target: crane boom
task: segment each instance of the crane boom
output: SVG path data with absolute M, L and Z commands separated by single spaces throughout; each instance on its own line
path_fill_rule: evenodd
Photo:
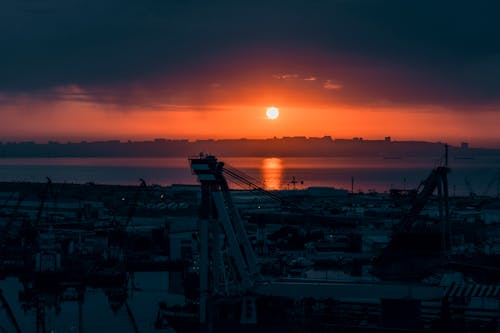
M 444 187 L 447 183 L 447 175 L 449 172 L 449 168 L 445 167 L 438 167 L 433 169 L 429 175 L 421 184 L 422 189 L 418 191 L 416 196 L 411 207 L 404 215 L 400 226 L 400 230 L 409 231 L 413 225 L 417 217 L 421 212 L 431 197 L 434 191 L 437 189 L 439 194 L 444 190 Z M 440 212 L 442 209 L 440 207 Z

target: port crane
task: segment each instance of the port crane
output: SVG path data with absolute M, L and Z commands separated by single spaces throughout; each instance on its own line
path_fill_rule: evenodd
M 144 190 L 148 187 L 144 179 L 139 179 L 140 184 L 138 188 L 137 188 L 131 201 L 130 201 L 126 220 L 125 225 L 127 227 L 129 226 L 132 219 L 136 211 L 138 204 L 139 199 L 142 192 Z
M 414 198 L 410 208 L 405 212 L 393 236 L 393 240 L 402 234 L 422 231 L 422 226 L 417 223 L 418 217 L 434 193 L 437 189 L 438 206 L 439 212 L 439 218 L 442 228 L 442 250 L 450 249 L 450 245 L 449 207 L 448 173 L 450 172 L 448 165 L 448 145 L 445 145 L 445 161 L 444 165 L 434 168 L 425 180 L 418 187 Z
M 435 190 L 437 189 L 438 193 L 439 215 L 441 219 L 449 214 L 448 201 L 448 186 L 447 175 L 449 172 L 449 168 L 441 166 L 432 170 L 428 176 L 421 184 L 418 189 L 415 197 L 411 206 L 404 214 L 401 222 L 397 228 L 401 231 L 410 231 L 414 226 L 419 215 L 432 196 Z
M 253 287 L 255 282 L 260 276 L 256 262 L 256 257 L 244 228 L 243 222 L 232 200 L 224 173 L 225 172 L 241 182 L 254 185 L 252 182 L 233 170 L 224 170 L 224 162 L 220 162 L 213 156 L 202 156 L 190 159 L 192 172 L 196 174 L 201 185 L 200 238 L 200 323 L 204 324 L 207 320 L 207 304 L 209 295 L 244 295 Z M 251 307 L 251 303 L 243 302 Z
M 448 166 L 448 146 L 445 145 L 445 164 L 434 168 L 417 189 L 411 205 L 403 214 L 400 222 L 395 227 L 389 244 L 374 262 L 374 273 L 385 278 L 417 278 L 432 267 L 441 264 L 441 255 L 451 248 L 451 227 L 449 221 L 448 174 L 450 170 Z M 439 214 L 439 224 L 431 225 L 420 223 L 420 214 L 433 195 L 436 190 L 437 195 Z
M 264 279 L 260 274 L 255 255 L 245 231 L 243 222 L 231 198 L 227 180 L 233 180 L 264 194 L 264 190 L 258 187 L 256 182 L 239 171 L 225 165 L 214 156 L 200 154 L 199 157 L 190 158 L 191 170 L 197 177 L 201 185 L 201 201 L 198 227 L 199 233 L 200 255 L 193 268 L 199 272 L 199 300 L 180 309 L 169 307 L 164 303 L 160 303 L 156 324 L 157 329 L 169 327 L 169 321 L 176 330 L 175 323 L 183 322 L 191 326 L 183 328 L 190 332 L 209 329 L 211 324 L 217 325 L 217 318 L 224 320 L 220 315 L 229 311 L 230 321 L 241 319 L 238 324 L 243 324 L 248 329 L 259 330 L 258 322 L 265 323 L 270 317 L 281 318 L 279 313 L 288 301 L 303 300 L 310 298 L 318 299 L 333 298 L 343 300 L 350 300 L 359 298 L 390 299 L 396 300 L 418 294 L 419 299 L 436 299 L 442 295 L 442 288 L 438 286 L 410 286 L 400 283 L 384 283 L 381 288 L 376 287 L 376 283 L 355 283 L 332 281 L 321 281 L 297 278 Z M 284 325 L 288 319 L 299 326 L 303 323 L 292 318 L 287 317 L 279 323 Z M 265 304 L 274 304 L 275 308 L 269 307 Z M 234 310 L 235 306 L 242 311 Z
M 52 184 L 52 180 L 48 177 L 47 176 L 47 181 L 45 186 L 43 190 L 40 195 L 40 203 L 39 207 L 37 211 L 37 214 L 35 222 L 35 227 L 38 227 L 40 223 L 42 214 L 48 195 L 54 195 Z

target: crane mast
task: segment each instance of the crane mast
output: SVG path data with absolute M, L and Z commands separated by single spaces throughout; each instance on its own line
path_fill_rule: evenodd
M 209 296 L 218 295 L 224 296 L 239 295 L 244 295 L 253 287 L 255 282 L 259 277 L 256 261 L 256 257 L 244 228 L 243 222 L 232 200 L 227 181 L 224 175 L 224 163 L 219 161 L 213 156 L 201 156 L 190 159 L 192 172 L 196 174 L 201 185 L 201 203 L 199 227 L 200 233 L 200 323 L 206 323 L 207 300 Z

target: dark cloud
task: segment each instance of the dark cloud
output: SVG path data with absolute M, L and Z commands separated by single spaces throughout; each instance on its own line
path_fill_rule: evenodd
M 66 0 L 5 0 L 0 5 L 0 92 L 11 95 L 23 93 L 46 92 L 62 86 L 80 86 L 94 101 L 153 103 L 175 100 L 183 97 L 204 100 L 194 92 L 216 81 L 225 88 L 240 84 L 241 76 L 260 74 L 271 80 L 275 73 L 300 73 L 301 77 L 334 78 L 343 83 L 337 97 L 349 101 L 387 100 L 404 103 L 484 104 L 497 103 L 500 97 L 500 3 L 496 1 L 402 1 L 398 0 L 274 1 L 196 1 Z

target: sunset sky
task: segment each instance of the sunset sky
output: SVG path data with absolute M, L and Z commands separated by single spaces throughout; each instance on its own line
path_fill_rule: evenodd
M 465 140 L 473 146 L 500 147 L 500 3 L 496 1 L 423 1 L 379 0 L 229 1 L 27 0 L 7 0 L 0 3 L 0 115 L 0 141 L 34 140 L 42 143 L 48 140 L 72 141 L 109 139 L 138 140 L 158 138 L 261 138 L 288 136 L 331 136 L 335 138 L 361 137 L 374 140 L 389 136 L 397 140 L 447 141 L 455 145 Z M 280 109 L 280 117 L 274 120 L 266 119 L 265 112 L 270 105 Z

